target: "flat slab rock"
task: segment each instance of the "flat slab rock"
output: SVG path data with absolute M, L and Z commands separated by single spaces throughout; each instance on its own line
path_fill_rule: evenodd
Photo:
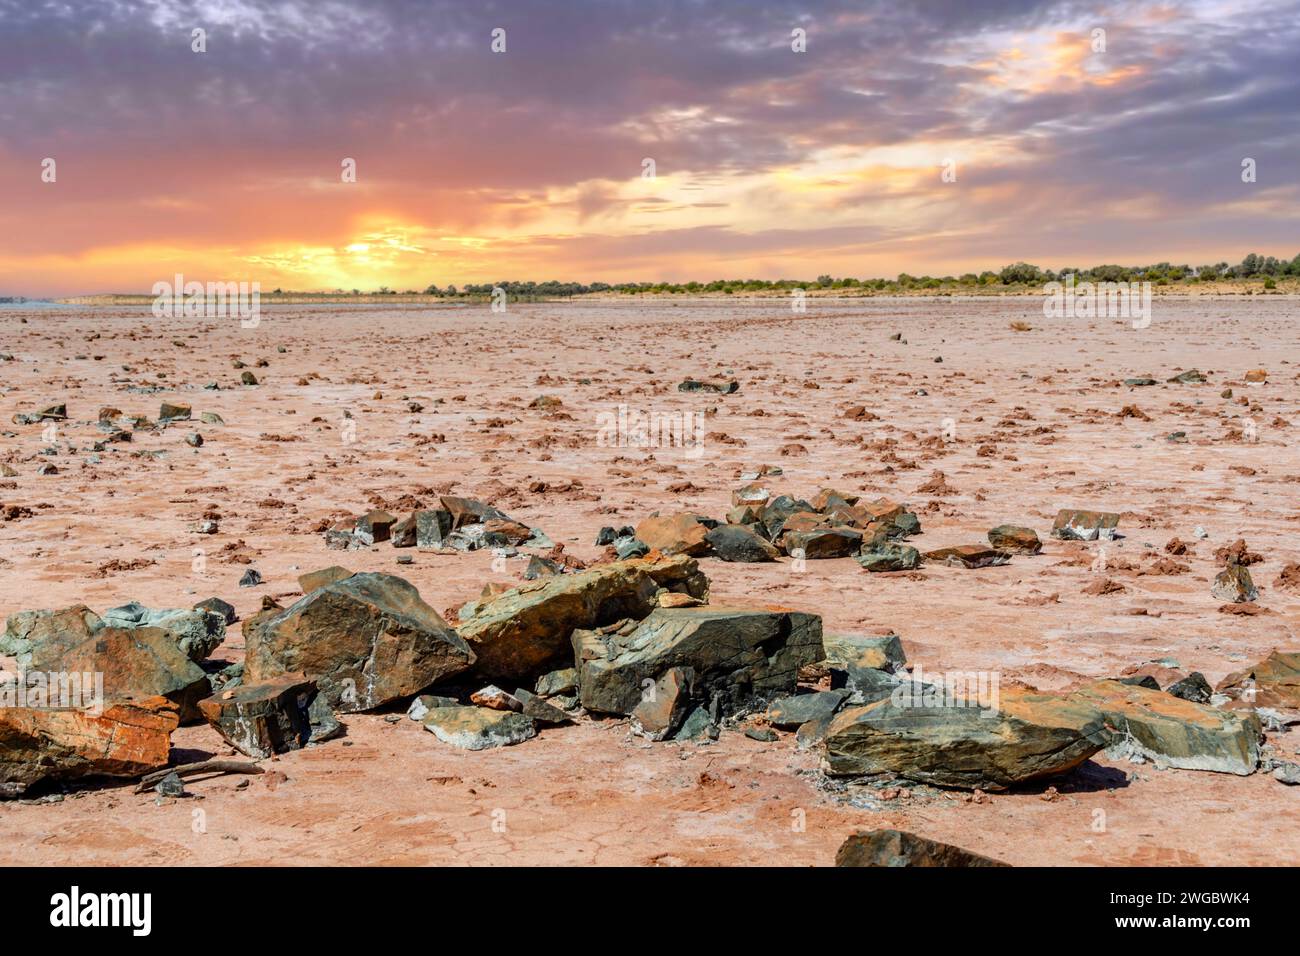
M 1004 687 L 1000 693 L 996 712 L 972 706 L 908 706 L 889 699 L 843 711 L 832 720 L 824 739 L 826 770 L 834 776 L 885 773 L 936 786 L 994 791 L 1069 771 L 1111 742 L 1103 716 L 1095 707 L 1079 699 Z
M 44 781 L 64 782 L 89 777 L 137 777 L 168 765 L 171 732 L 180 724 L 177 705 L 159 696 L 146 699 L 107 705 L 99 715 L 84 711 L 18 707 L 0 708 L 0 797 L 19 797 L 30 787 Z
M 656 596 L 661 588 L 684 592 L 696 598 L 707 598 L 709 584 L 693 559 L 679 556 L 660 560 L 636 559 L 598 566 L 588 570 L 539 580 L 501 594 L 479 607 L 474 616 L 460 626 L 459 633 L 477 657 L 471 673 L 480 679 L 502 681 L 507 687 L 529 682 L 546 672 L 572 663 L 571 636 L 575 630 L 606 626 L 626 618 L 642 619 L 656 607 Z
M 672 667 L 690 668 L 694 673 L 693 695 L 700 700 L 718 700 L 724 712 L 729 712 L 750 697 L 793 693 L 800 668 L 824 659 L 820 616 L 797 611 L 714 607 L 657 609 L 642 621 L 608 634 L 577 630 L 572 637 L 579 674 L 579 695 L 584 708 L 601 713 L 630 714 L 641 701 L 643 681 L 656 681 Z
M 896 829 L 881 829 L 855 833 L 846 839 L 837 852 L 835 862 L 836 867 L 918 867 L 922 868 L 945 867 L 1005 867 L 1009 864 L 948 844 Z
M 423 727 L 443 742 L 459 748 L 474 751 L 518 744 L 536 736 L 536 727 L 533 719 L 520 713 L 471 706 L 430 707 L 421 719 Z
M 1259 764 L 1260 722 L 1253 713 L 1227 711 L 1181 699 L 1168 693 L 1139 685 L 1104 679 L 1077 691 L 1075 695 L 1100 709 L 1115 739 L 1107 749 L 1116 756 L 1138 755 L 1153 762 L 1157 767 L 1209 771 L 1245 775 L 1253 773 Z
M 344 712 L 365 711 L 410 695 L 467 670 L 476 658 L 468 645 L 420 596 L 415 586 L 397 576 L 380 573 L 360 573 L 314 590 L 286 609 L 261 613 L 245 623 L 247 682 L 262 683 L 290 674 L 304 674 L 314 680 L 330 708 Z

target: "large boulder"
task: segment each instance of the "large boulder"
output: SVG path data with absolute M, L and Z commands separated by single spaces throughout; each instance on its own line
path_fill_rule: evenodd
M 182 651 L 171 632 L 157 627 L 101 627 L 87 635 L 72 630 L 61 632 L 35 644 L 32 649 L 29 670 L 49 672 L 102 674 L 105 701 L 164 697 L 178 705 L 180 722 L 187 723 L 201 720 L 198 702 L 210 693 L 210 685 L 205 671 Z
M 8 616 L 4 633 L 0 638 L 0 654 L 15 656 L 20 670 L 29 670 L 33 646 L 55 637 L 64 644 L 74 643 L 92 634 L 103 626 L 102 619 L 83 603 L 66 608 L 54 610 L 31 610 L 17 612 Z
M 133 601 L 125 605 L 107 610 L 102 616 L 104 626 L 125 627 L 158 627 L 170 633 L 181 651 L 196 663 L 207 659 L 224 640 L 226 623 L 223 615 L 203 609 L 151 609 Z
M 575 630 L 603 627 L 627 618 L 642 619 L 656 607 L 656 597 L 661 588 L 703 599 L 708 595 L 708 582 L 692 558 L 679 556 L 655 561 L 638 559 L 601 565 L 585 571 L 542 579 L 505 592 L 479 607 L 472 618 L 461 625 L 459 633 L 478 657 L 472 673 L 482 679 L 518 683 L 532 680 L 547 671 L 571 664 L 571 636 Z
M 100 712 L 19 707 L 0 708 L 0 797 L 19 797 L 30 787 L 43 781 L 63 782 L 88 777 L 137 777 L 168 765 L 171 732 L 179 725 L 176 704 L 157 697 L 109 705 Z
M 1157 767 L 1213 771 L 1241 775 L 1253 774 L 1259 762 L 1260 722 L 1253 713 L 1234 713 L 1191 702 L 1149 687 L 1112 680 L 1101 680 L 1078 690 L 1075 695 L 1101 711 L 1114 737 L 1108 751 L 1119 757 L 1139 756 L 1152 761 Z
M 690 668 L 693 672 L 692 695 L 709 704 L 713 717 L 731 713 L 755 698 L 764 699 L 793 692 L 800 668 L 823 659 L 821 619 L 816 615 L 786 610 L 698 607 L 657 609 L 644 620 L 607 633 L 591 631 L 575 632 L 573 639 L 579 674 L 579 698 L 586 709 L 603 713 L 631 714 L 642 700 L 644 681 L 655 681 L 674 667 Z
M 1252 706 L 1300 710 L 1300 651 L 1283 652 L 1274 650 L 1264 660 L 1241 671 L 1230 674 L 1222 680 L 1216 688 L 1217 692 Z
M 259 683 L 297 672 L 315 680 L 322 696 L 331 708 L 346 712 L 365 711 L 416 693 L 430 685 L 465 672 L 475 661 L 474 652 L 420 596 L 415 586 L 397 576 L 380 573 L 359 573 L 313 591 L 286 609 L 260 614 L 245 624 L 247 682 Z
M 309 743 L 325 739 L 341 731 L 341 727 L 319 699 L 315 682 L 303 675 L 286 675 L 263 683 L 243 684 L 201 702 L 200 708 L 208 723 L 230 744 L 244 754 L 259 759 L 301 748 Z
M 965 850 L 959 847 L 922 837 L 907 831 L 892 829 L 880 829 L 855 833 L 846 839 L 837 852 L 835 862 L 836 867 L 915 867 L 922 868 L 945 867 L 1005 867 L 1009 864 Z
M 915 706 L 906 694 L 843 711 L 833 719 L 824 738 L 826 771 L 834 776 L 886 773 L 936 786 L 994 791 L 1069 771 L 1111 742 L 1102 713 L 1082 700 L 1018 689 L 1002 689 L 996 710 L 972 706 Z

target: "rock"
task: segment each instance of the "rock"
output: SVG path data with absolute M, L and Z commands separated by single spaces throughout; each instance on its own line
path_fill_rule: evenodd
M 253 372 L 246 370 L 241 373 L 241 383 L 246 386 L 255 386 L 258 384 L 258 380 Z
M 1280 764 L 1274 768 L 1272 774 L 1273 778 L 1284 784 L 1291 786 L 1300 785 L 1300 765 L 1288 762 Z
M 36 416 L 38 420 L 66 420 L 68 417 L 65 403 L 59 403 L 47 407 L 37 412 Z
M 707 602 L 686 593 L 665 591 L 660 591 L 655 604 L 659 607 L 668 608 L 697 607 L 705 605 Z
M 710 716 L 708 709 L 703 706 L 694 708 L 683 723 L 673 739 L 677 741 L 692 741 L 717 740 L 720 735 L 719 729 Z
M 709 381 L 686 379 L 678 385 L 678 390 L 682 392 L 709 392 L 723 394 L 729 394 L 737 392 L 740 384 L 736 380 L 718 381 Z
M 365 546 L 370 546 L 389 539 L 392 528 L 397 521 L 391 514 L 382 510 L 373 510 L 357 518 L 353 530 L 354 536 Z
M 1300 651 L 1284 652 L 1274 650 L 1264 660 L 1242 671 L 1232 673 L 1225 677 L 1216 688 L 1217 692 L 1258 707 L 1300 710 Z
M 201 434 L 197 432 L 193 432 L 186 435 L 185 440 L 186 444 L 195 448 L 202 447 L 204 443 L 204 440 Z M 216 533 L 214 528 L 212 533 Z
M 1230 603 L 1243 603 L 1256 601 L 1259 593 L 1253 584 L 1249 571 L 1245 565 L 1235 564 L 1229 565 L 1217 575 L 1211 588 L 1211 593 L 1216 599 Z
M 798 551 L 805 559 L 832 559 L 852 556 L 862 547 L 863 535 L 851 528 L 839 528 L 822 528 L 805 531 L 792 531 L 787 529 L 781 539 L 782 546 L 788 554 L 794 555 Z
M 316 680 L 322 696 L 333 709 L 348 712 L 369 710 L 466 671 L 475 661 L 474 652 L 419 595 L 415 587 L 399 577 L 381 573 L 359 573 L 315 590 L 282 611 L 261 614 L 244 624 L 249 681 L 260 682 L 299 671 Z
M 239 587 L 253 587 L 261 585 L 263 581 L 262 577 L 256 569 L 249 568 L 241 577 L 239 583 Z
M 640 623 L 606 634 L 575 630 L 573 644 L 578 667 L 580 701 L 590 711 L 630 715 L 640 702 L 644 680 L 656 680 L 673 667 L 691 667 L 695 674 L 693 694 L 710 705 L 713 717 L 732 713 L 756 697 L 762 699 L 794 691 L 799 668 L 823 659 L 820 616 L 794 611 L 710 607 L 655 610 Z
M 1114 736 L 1107 753 L 1119 757 L 1134 755 L 1153 761 L 1158 768 L 1204 770 L 1242 775 L 1253 773 L 1259 761 L 1260 726 L 1257 717 L 1207 707 L 1149 688 L 1111 680 L 1102 680 L 1076 691 L 1073 696 L 1100 710 Z
M 232 624 L 238 621 L 238 616 L 233 605 L 215 596 L 194 604 L 194 609 L 219 615 L 227 625 Z
M 732 505 L 736 507 L 750 506 L 761 510 L 771 497 L 771 492 L 767 486 L 756 482 L 752 482 L 732 491 L 731 496 Z
M 1123 380 L 1123 384 L 1128 387 L 1145 387 L 1154 386 L 1158 384 L 1157 380 L 1151 377 L 1148 376 L 1144 377 L 1134 377 Z
M 462 706 L 458 700 L 450 697 L 425 694 L 416 697 L 410 705 L 406 713 L 411 720 L 422 721 L 429 711 L 436 708 L 457 707 Z
M 710 530 L 693 515 L 684 513 L 666 517 L 649 517 L 636 526 L 636 538 L 654 549 L 667 554 L 701 555 L 709 551 L 708 534 Z
M 604 546 L 613 544 L 618 539 L 624 537 L 634 537 L 636 531 L 630 526 L 625 526 L 617 530 L 610 526 L 605 526 L 600 529 L 597 535 L 595 542 L 595 546 Z
M 553 560 L 537 555 L 532 555 L 523 574 L 525 580 L 536 580 L 564 573 L 565 569 L 563 565 Z
M 450 518 L 452 531 L 458 530 L 468 525 L 480 525 L 492 520 L 510 520 L 508 515 L 489 505 L 476 499 L 448 496 L 440 497 L 441 510 L 447 512 Z
M 572 659 L 570 637 L 575 630 L 606 626 L 622 619 L 644 617 L 656 607 L 656 595 L 661 587 L 707 598 L 708 582 L 693 559 L 682 556 L 671 558 L 617 562 L 522 585 L 481 606 L 471 619 L 461 625 L 459 633 L 478 657 L 472 673 L 479 677 L 517 685 Z
M 1087 541 L 1098 540 L 1110 540 L 1114 538 L 1120 515 L 1113 513 L 1097 512 L 1074 509 L 1060 509 L 1053 525 L 1052 535 L 1058 539 Z
M 82 603 L 67 608 L 55 610 L 33 610 L 16 612 L 8 616 L 4 634 L 0 638 L 0 655 L 11 655 L 17 658 L 19 670 L 29 670 L 33 646 L 58 635 L 61 642 L 68 643 L 89 636 L 102 627 L 103 623 L 99 616 Z
M 172 633 L 159 627 L 146 626 L 120 627 L 101 626 L 88 634 L 75 629 L 60 632 L 33 644 L 29 668 L 34 671 L 102 674 L 105 700 L 112 701 L 164 697 L 178 705 L 180 721 L 187 723 L 201 719 L 197 703 L 210 692 L 210 686 L 206 674 L 180 647 Z
M 872 691 L 886 685 L 880 679 L 880 674 L 893 674 L 904 666 L 906 660 L 899 636 L 892 634 L 881 636 L 843 635 L 829 635 L 822 638 L 826 659 L 830 666 L 832 689 L 846 688 L 851 691 Z
M 822 719 L 834 714 L 849 695 L 845 690 L 830 690 L 779 698 L 772 701 L 767 712 L 767 718 L 773 726 L 784 728 L 794 728 L 810 721 Z
M 224 420 L 221 415 L 214 412 L 204 412 L 199 416 L 202 423 L 216 425 L 225 425 Z
M 764 506 L 760 523 L 764 532 L 769 539 L 774 541 L 778 539 L 785 529 L 786 523 L 795 515 L 802 513 L 816 514 L 810 503 L 783 494 L 772 499 Z
M 179 722 L 175 703 L 156 697 L 107 705 L 98 716 L 87 711 L 16 707 L 0 707 L 0 797 L 19 797 L 32 786 L 45 781 L 66 782 L 86 777 L 138 777 L 167 766 L 170 752 L 170 735 Z
M 667 739 L 677 732 L 693 705 L 695 673 L 691 667 L 671 667 L 656 680 L 644 688 L 640 701 L 631 712 L 634 732 L 655 741 L 661 741 Z
M 835 862 L 836 867 L 1005 867 L 1009 864 L 965 850 L 961 848 L 895 829 L 880 829 L 856 833 L 845 840 L 837 852 Z
M 854 559 L 869 572 L 887 572 L 916 569 L 921 563 L 921 555 L 917 549 L 906 545 L 899 545 L 883 539 L 875 539 L 868 548 L 864 543 L 864 548 Z
M 300 588 L 304 594 L 309 594 L 317 589 L 347 579 L 355 573 L 337 564 L 320 570 L 304 573 L 297 578 Z
M 171 772 L 154 786 L 154 792 L 163 797 L 180 798 L 186 795 L 183 779 L 175 772 Z
M 488 685 L 470 695 L 471 702 L 478 706 L 497 710 L 518 712 L 522 710 L 522 704 L 514 697 L 495 685 Z
M 574 692 L 577 687 L 577 670 L 570 667 L 552 671 L 542 675 L 535 684 L 535 692 L 539 695 L 546 697 Z
M 555 725 L 571 722 L 571 718 L 562 710 L 536 695 L 523 688 L 518 688 L 513 696 L 521 703 L 521 713 L 539 723 L 547 725 Z
M 744 731 L 744 735 L 749 738 L 760 742 L 769 743 L 779 740 L 779 735 L 769 728 L 765 727 L 751 726 L 746 727 Z
M 615 543 L 615 552 L 620 560 L 626 560 L 644 557 L 649 554 L 650 548 L 646 543 L 635 537 L 620 537 Z
M 912 706 L 907 695 L 841 711 L 832 721 L 824 740 L 826 771 L 834 776 L 885 773 L 936 786 L 993 791 L 1066 772 L 1086 760 L 1111 741 L 1102 716 L 1094 707 L 1078 699 L 1003 687 L 995 711 L 973 706 Z
M 1115 678 L 1114 680 L 1119 683 L 1127 685 L 1137 686 L 1157 691 L 1161 689 L 1157 679 L 1152 674 L 1144 674 Z
M 1196 369 L 1192 369 L 1169 378 L 1165 381 L 1172 384 L 1187 384 L 1202 383 L 1207 381 L 1206 377 Z
M 705 540 L 719 558 L 729 562 L 754 563 L 775 561 L 780 555 L 779 551 L 769 542 L 744 525 L 724 524 L 706 532 Z
M 174 404 L 162 401 L 158 418 L 159 424 L 164 424 L 171 421 L 178 420 L 190 420 L 192 412 L 190 406 L 181 404 Z
M 1010 557 L 1008 553 L 980 545 L 963 545 L 933 550 L 925 553 L 924 557 L 928 561 L 973 569 L 1003 565 L 1009 562 Z
M 315 682 L 302 675 L 285 675 L 263 683 L 244 684 L 201 702 L 200 707 L 207 722 L 230 744 L 245 755 L 258 759 L 303 748 L 312 738 L 312 724 L 309 708 L 318 695 Z
M 868 533 L 873 537 L 882 532 L 889 538 L 907 537 L 920 533 L 920 523 L 917 515 L 907 510 L 903 505 L 881 497 L 871 502 L 860 502 L 849 509 L 833 509 L 831 513 L 845 523 L 850 523 Z
M 1029 528 L 1011 525 L 1001 525 L 990 530 L 987 534 L 991 546 L 997 550 L 1014 554 L 1038 554 L 1041 550 L 1042 544 L 1036 532 Z
M 518 713 L 471 706 L 430 708 L 421 721 L 425 729 L 445 743 L 463 749 L 474 751 L 517 744 L 536 736 L 535 722 L 530 718 Z
M 1209 704 L 1213 691 L 1205 677 L 1199 672 L 1195 672 L 1169 686 L 1167 692 L 1175 697 L 1199 704 Z
M 140 627 L 158 627 L 170 634 L 183 653 L 197 663 L 209 657 L 224 640 L 226 623 L 224 615 L 198 609 L 172 609 L 152 610 L 134 601 L 120 607 L 110 609 L 103 614 L 102 621 L 105 626 L 129 628 Z
M 1268 376 L 1267 370 L 1261 369 L 1256 369 L 1245 372 L 1244 381 L 1251 383 L 1262 383 L 1266 381 Z

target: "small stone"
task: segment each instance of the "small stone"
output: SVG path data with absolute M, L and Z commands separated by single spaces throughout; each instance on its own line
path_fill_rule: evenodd
M 1120 516 L 1114 513 L 1098 512 L 1074 509 L 1060 509 L 1053 525 L 1052 535 L 1060 539 L 1089 541 L 1096 540 L 1110 540 L 1114 538 Z
M 240 579 L 239 584 L 240 587 L 253 587 L 263 584 L 263 579 L 259 572 L 255 569 L 249 567 Z
M 182 779 L 176 772 L 171 772 L 154 786 L 155 792 L 164 797 L 179 798 L 185 796 L 184 784 Z
M 1212 595 L 1219 600 L 1230 603 L 1245 603 L 1257 600 L 1258 592 L 1254 585 L 1247 566 L 1233 563 L 1227 567 L 1217 575 L 1211 589 Z
M 1000 525 L 990 530 L 987 534 L 990 545 L 1000 551 L 1016 554 L 1039 554 L 1043 546 L 1036 532 L 1030 528 L 1012 525 Z
M 447 744 L 463 749 L 474 751 L 517 744 L 536 736 L 535 722 L 524 714 L 472 706 L 430 708 L 421 721 L 425 729 Z
M 1006 867 L 1011 865 L 952 845 L 928 839 L 909 832 L 893 829 L 880 829 L 855 833 L 846 840 L 836 853 L 835 867 L 926 867 Z
M 517 698 L 494 685 L 488 685 L 471 694 L 470 699 L 476 705 L 496 710 L 518 712 L 522 710 L 522 704 Z

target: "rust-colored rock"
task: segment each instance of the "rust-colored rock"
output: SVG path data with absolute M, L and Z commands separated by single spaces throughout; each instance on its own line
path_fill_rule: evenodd
M 683 513 L 669 516 L 647 518 L 635 527 L 635 536 L 651 548 L 669 555 L 678 554 L 695 556 L 707 553 L 709 546 L 707 539 L 708 528 L 693 515 Z
M 1243 670 L 1228 675 L 1216 686 L 1216 691 L 1253 706 L 1300 710 L 1300 651 L 1285 652 L 1274 650 L 1264 660 Z
M 179 725 L 177 705 L 159 696 L 107 705 L 99 715 L 86 711 L 18 707 L 0 708 L 0 797 L 21 796 L 29 787 L 44 781 L 62 782 L 88 777 L 135 778 L 168 765 L 171 732 Z

